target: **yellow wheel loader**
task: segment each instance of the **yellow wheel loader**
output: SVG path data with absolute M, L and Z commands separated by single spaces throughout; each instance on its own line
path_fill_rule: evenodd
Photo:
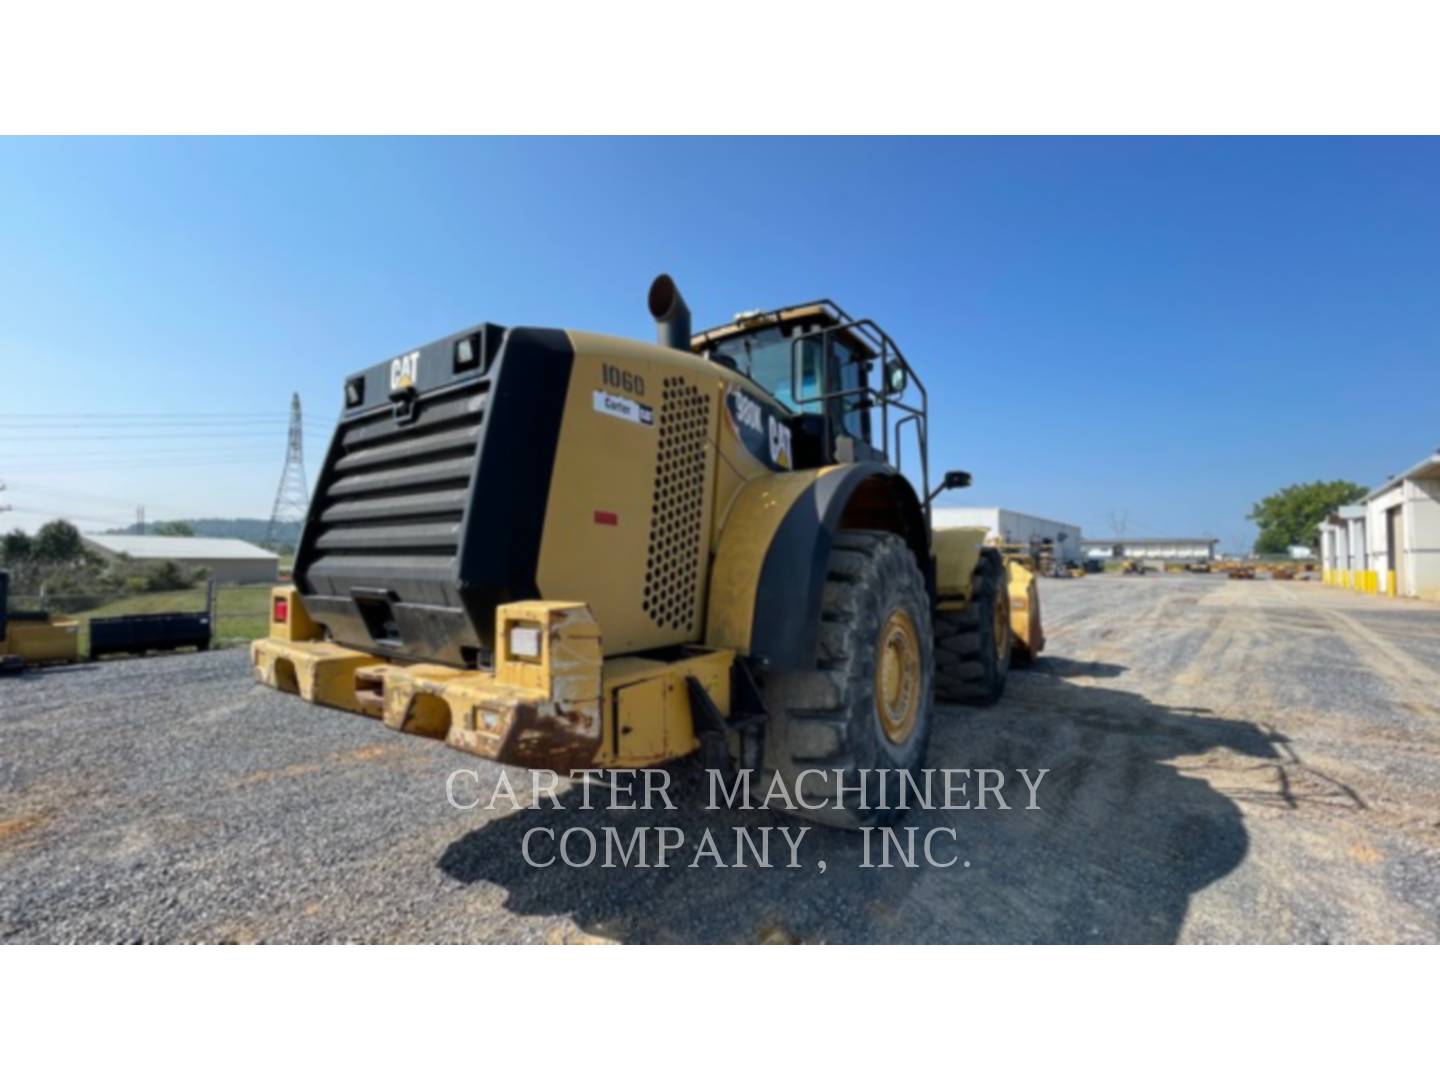
M 668 275 L 651 285 L 648 306 L 657 323 L 657 344 L 576 331 L 501 326 L 485 322 L 351 375 L 295 559 L 292 586 L 274 590 L 269 637 L 251 646 L 257 678 L 306 699 L 379 719 L 499 762 L 558 771 L 646 767 L 698 752 L 711 767 L 749 770 L 752 783 L 779 779 L 811 805 L 833 800 L 811 817 L 852 827 L 896 816 L 855 795 L 923 767 L 936 696 L 994 702 L 1012 665 L 1034 658 L 1043 645 L 1033 567 L 983 546 L 983 529 L 931 529 L 930 503 L 941 491 L 969 484 L 969 474 L 949 471 L 931 491 L 927 455 L 927 397 L 896 343 L 873 320 L 853 318 L 829 300 L 745 315 L 692 336 L 688 308 Z M 903 443 L 919 488 L 900 470 Z

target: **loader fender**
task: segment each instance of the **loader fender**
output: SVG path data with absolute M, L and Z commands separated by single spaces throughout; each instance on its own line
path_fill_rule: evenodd
M 1045 640 L 1042 626 L 1039 594 L 1033 566 L 1024 558 L 1006 558 L 1007 584 L 1013 645 L 1012 664 L 1017 667 L 1029 667 L 1044 648 Z
M 951 526 L 934 529 L 932 540 L 935 561 L 936 593 L 941 602 L 969 602 L 974 584 L 974 576 L 987 533 L 985 527 Z
M 833 538 L 840 529 L 869 529 L 897 533 L 911 548 L 932 595 L 934 578 L 924 517 L 918 497 L 904 476 L 884 463 L 867 462 L 761 476 L 744 485 L 726 519 L 712 572 L 706 643 L 753 657 L 772 670 L 806 670 L 815 667 L 821 601 Z

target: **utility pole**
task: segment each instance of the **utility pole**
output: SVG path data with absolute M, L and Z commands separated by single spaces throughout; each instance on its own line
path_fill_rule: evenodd
M 304 521 L 308 513 L 309 498 L 303 460 L 303 428 L 300 397 L 294 392 L 292 399 L 286 458 L 266 536 L 266 544 L 275 543 L 280 525 Z
M 143 505 L 138 505 L 136 512 L 137 535 L 146 535 L 145 516 L 145 510 Z

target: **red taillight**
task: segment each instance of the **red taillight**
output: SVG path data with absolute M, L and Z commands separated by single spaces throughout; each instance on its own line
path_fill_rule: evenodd
M 273 616 L 272 621 L 278 623 L 285 623 L 288 619 L 288 599 L 284 597 L 275 597 L 273 603 Z

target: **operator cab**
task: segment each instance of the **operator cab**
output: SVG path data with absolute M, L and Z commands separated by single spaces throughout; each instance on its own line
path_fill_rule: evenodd
M 854 320 L 835 304 L 824 300 L 773 311 L 739 313 L 732 323 L 693 335 L 690 349 L 748 378 L 791 413 L 797 463 L 800 467 L 891 458 L 887 405 L 908 414 L 914 410 L 899 404 L 911 379 L 908 365 L 891 339 L 870 320 Z

